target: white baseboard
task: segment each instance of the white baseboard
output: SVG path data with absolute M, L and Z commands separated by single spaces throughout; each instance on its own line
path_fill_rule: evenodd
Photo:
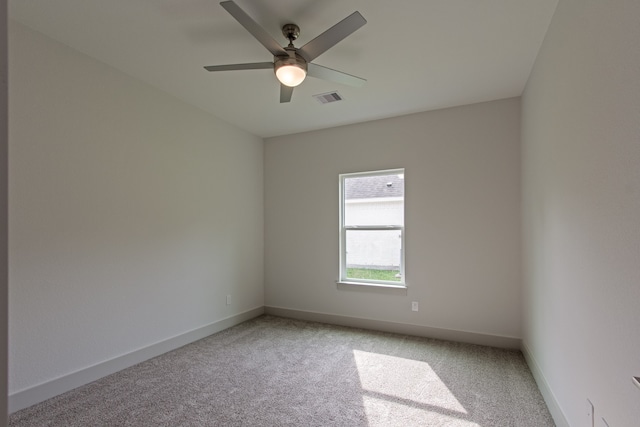
M 196 329 L 109 360 L 72 373 L 32 387 L 12 394 L 8 396 L 8 403 L 9 413 L 15 412 L 106 376 L 188 344 L 261 315 L 264 313 L 264 307 L 258 307 L 220 320 Z
M 570 427 L 570 426 L 553 392 L 533 355 L 524 341 L 523 340 L 521 350 L 529 367 L 548 408 L 555 422 L 557 427 Z
M 452 341 L 483 345 L 494 347 L 513 349 L 521 349 L 521 342 L 519 338 L 478 333 L 417 325 L 346 316 L 269 306 L 265 306 L 265 313 L 271 315 L 351 327 L 403 334 Z

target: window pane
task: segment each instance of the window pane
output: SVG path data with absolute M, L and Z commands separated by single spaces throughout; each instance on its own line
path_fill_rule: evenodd
M 404 225 L 404 176 L 400 174 L 354 177 L 344 178 L 344 225 L 349 226 L 358 225 L 365 226 L 388 225 Z
M 400 230 L 346 230 L 346 256 L 347 278 L 371 280 L 401 281 L 400 271 L 402 243 Z

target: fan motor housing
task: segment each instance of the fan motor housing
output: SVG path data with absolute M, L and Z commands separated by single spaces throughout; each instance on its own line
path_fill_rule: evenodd
M 307 65 L 307 61 L 305 60 L 296 53 L 286 57 L 274 57 L 274 71 L 278 70 L 281 67 L 287 65 L 293 65 L 303 69 L 306 73 L 308 68 Z

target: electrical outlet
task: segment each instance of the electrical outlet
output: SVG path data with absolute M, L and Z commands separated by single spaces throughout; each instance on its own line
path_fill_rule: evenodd
M 230 305 L 231 303 L 231 295 L 227 295 L 226 298 L 226 305 Z
M 594 427 L 594 407 L 592 403 L 588 398 L 586 401 L 585 411 L 586 413 L 586 421 L 584 425 L 587 427 Z
M 413 301 L 412 304 L 411 309 L 416 312 L 419 311 L 419 303 L 417 301 Z

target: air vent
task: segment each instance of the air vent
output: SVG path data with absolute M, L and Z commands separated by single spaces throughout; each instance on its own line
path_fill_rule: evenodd
M 319 102 L 323 104 L 331 103 L 343 100 L 342 96 L 336 92 L 330 92 L 328 93 L 318 94 L 312 96 Z

